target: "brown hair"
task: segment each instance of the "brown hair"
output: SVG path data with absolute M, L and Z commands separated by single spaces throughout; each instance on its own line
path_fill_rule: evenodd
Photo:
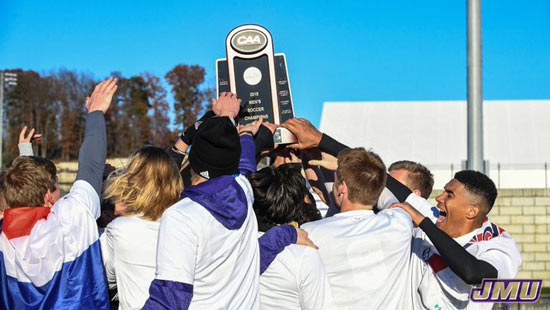
M 145 219 L 154 221 L 158 220 L 166 209 L 179 200 L 181 194 L 183 190 L 183 183 L 179 171 L 175 162 L 163 149 L 151 146 L 147 146 L 140 149 L 131 156 L 128 166 L 123 170 L 108 179 L 104 196 L 108 199 L 112 199 L 114 203 L 125 203 L 126 209 L 121 213 L 124 215 L 131 215 L 138 214 Z
M 5 174 L 5 170 L 2 170 L 0 173 L 0 214 L 3 214 L 3 211 L 8 208 L 4 195 L 4 186 Z
M 57 172 L 55 165 L 49 160 L 38 156 L 20 156 L 7 165 L 4 175 L 3 194 L 9 208 L 20 207 L 39 207 L 44 205 L 44 198 L 48 190 L 52 192 L 56 190 Z
M 346 149 L 338 154 L 338 167 L 336 171 L 336 175 L 338 183 L 346 182 L 348 190 L 348 197 L 351 202 L 369 205 L 374 205 L 378 199 L 385 185 L 386 179 L 386 168 L 383 162 L 377 154 L 373 152 L 367 151 L 364 148 Z
M 408 173 L 406 179 L 408 184 L 406 184 L 411 190 L 418 189 L 422 192 L 422 197 L 428 199 L 432 191 L 434 183 L 434 179 L 432 174 L 428 168 L 419 163 L 415 162 L 404 160 L 392 163 L 389 168 L 390 173 L 393 171 L 402 170 L 406 170 Z

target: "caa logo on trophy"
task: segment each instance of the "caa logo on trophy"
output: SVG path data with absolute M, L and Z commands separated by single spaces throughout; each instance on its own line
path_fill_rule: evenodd
M 243 102 L 241 109 L 240 122 L 246 124 L 254 121 L 261 117 L 266 121 L 276 124 L 280 124 L 289 119 L 294 117 L 293 106 L 289 81 L 286 64 L 286 58 L 284 54 L 274 54 L 272 37 L 268 30 L 258 25 L 241 25 L 230 32 L 226 39 L 226 59 L 220 59 L 216 60 L 217 84 L 217 94 L 229 91 L 236 94 Z M 278 128 L 274 135 L 274 143 L 279 144 L 285 144 L 297 142 L 295 136 L 289 131 L 284 128 Z

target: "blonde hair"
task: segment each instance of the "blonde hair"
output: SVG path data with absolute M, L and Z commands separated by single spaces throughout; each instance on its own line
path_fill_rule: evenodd
M 160 148 L 151 146 L 147 146 L 140 149 L 131 156 L 128 166 L 123 170 L 109 178 L 106 185 L 104 195 L 105 199 L 110 199 L 115 203 L 124 203 L 126 207 L 122 214 L 127 216 L 137 214 L 143 218 L 148 220 L 155 221 L 159 219 L 167 208 L 178 201 L 183 190 L 183 183 L 178 169 L 175 162 L 165 151 Z

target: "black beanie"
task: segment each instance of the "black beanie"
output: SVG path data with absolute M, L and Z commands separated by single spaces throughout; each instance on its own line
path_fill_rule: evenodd
M 239 135 L 237 129 L 228 117 L 213 117 L 203 122 L 200 126 L 193 140 L 189 157 L 189 161 L 192 169 L 201 176 L 208 179 L 214 178 L 225 175 L 237 174 L 241 153 L 241 148 Z

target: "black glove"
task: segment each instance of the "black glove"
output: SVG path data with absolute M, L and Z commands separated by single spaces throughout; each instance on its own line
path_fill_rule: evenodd
M 184 133 L 180 134 L 180 138 L 185 144 L 189 145 L 192 145 L 193 140 L 198 129 L 201 124 L 208 119 L 216 115 L 214 113 L 212 110 L 210 110 L 207 112 L 198 120 L 192 125 L 185 129 Z
M 259 130 L 254 138 L 255 146 L 255 156 L 257 157 L 262 151 L 266 150 L 270 150 L 274 148 L 273 134 L 269 128 L 262 124 L 259 129 Z

